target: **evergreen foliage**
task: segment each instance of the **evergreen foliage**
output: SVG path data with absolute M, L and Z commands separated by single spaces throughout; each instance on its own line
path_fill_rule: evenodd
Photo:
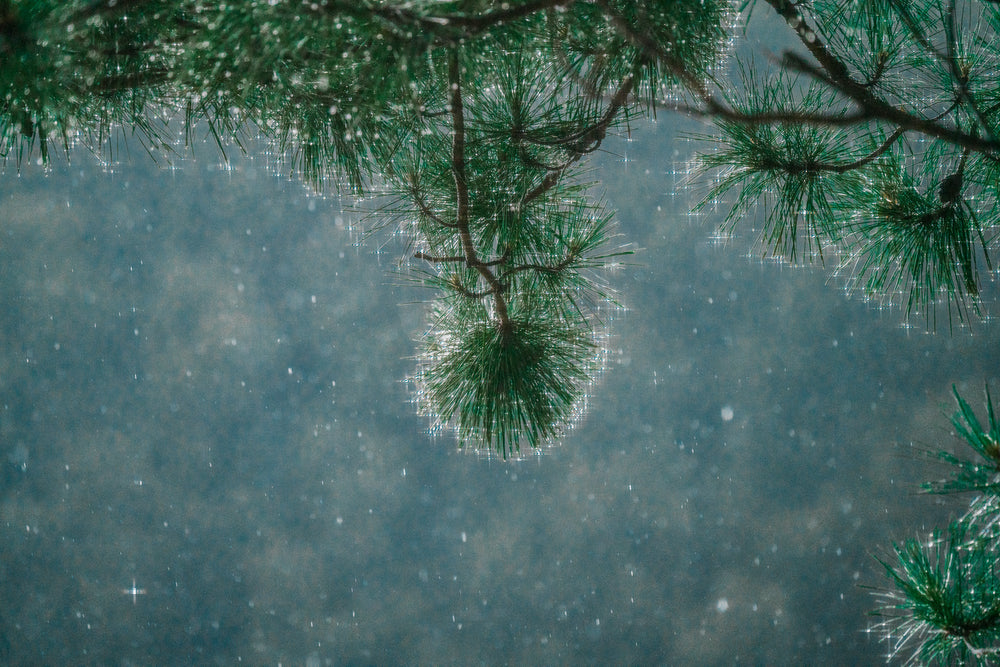
M 796 262 L 837 254 L 837 270 L 848 279 L 851 288 L 891 303 L 900 298 L 908 314 L 922 312 L 933 327 L 940 302 L 950 316 L 965 320 L 980 313 L 981 265 L 992 272 L 991 254 L 997 239 L 998 160 L 1000 108 L 997 104 L 1000 12 L 995 2 L 902 2 L 898 0 L 829 0 L 806 2 L 767 0 L 749 5 L 767 4 L 786 20 L 809 58 L 796 51 L 784 52 L 777 72 L 758 72 L 749 64 L 739 70 L 740 89 L 695 88 L 694 112 L 715 118 L 722 134 L 721 149 L 703 156 L 703 172 L 718 172 L 718 181 L 707 201 L 735 190 L 737 199 L 727 224 L 733 225 L 758 203 L 764 207 L 760 238 L 765 252 Z
M 932 493 L 976 492 L 996 495 L 1000 489 L 1000 425 L 995 414 L 988 385 L 986 393 L 988 428 L 982 426 L 971 406 L 954 390 L 959 409 L 952 419 L 953 428 L 977 456 L 972 460 L 962 459 L 943 451 L 938 453 L 938 459 L 954 468 L 955 478 L 925 485 L 925 490 Z
M 926 540 L 910 539 L 894 546 L 894 558 L 881 561 L 894 588 L 878 593 L 882 604 L 876 613 L 884 620 L 875 628 L 890 645 L 890 657 L 901 658 L 908 664 L 993 664 L 1000 655 L 1000 524 L 1000 428 L 987 386 L 986 393 L 988 425 L 984 428 L 967 402 L 955 391 L 959 410 L 951 420 L 955 430 L 974 455 L 970 460 L 945 451 L 939 453 L 938 458 L 950 466 L 951 478 L 924 485 L 932 493 L 976 492 L 969 509 L 943 533 L 935 531 Z
M 980 317 L 982 283 L 993 275 L 1000 192 L 1000 4 L 986 0 L 550 0 L 319 0 L 315 2 L 152 0 L 0 0 L 0 155 L 18 165 L 82 145 L 111 161 L 133 144 L 164 160 L 207 131 L 221 151 L 264 141 L 275 168 L 295 174 L 316 189 L 380 198 L 375 226 L 396 226 L 410 242 L 409 275 L 434 291 L 412 383 L 419 408 L 465 443 L 506 458 L 551 441 L 578 416 L 605 357 L 603 308 L 614 308 L 614 294 L 601 275 L 630 251 L 615 235 L 612 213 L 587 188 L 585 159 L 635 116 L 672 108 L 708 120 L 715 149 L 702 154 L 696 176 L 716 180 L 705 201 L 730 200 L 729 231 L 757 223 L 763 252 L 792 262 L 832 260 L 852 290 L 925 316 L 932 327 L 942 307 L 952 323 Z M 960 396 L 956 428 L 982 460 L 940 455 L 958 471 L 955 479 L 930 485 L 932 492 L 973 491 L 982 495 L 968 515 L 926 546 L 915 540 L 898 546 L 886 569 L 897 589 L 885 599 L 893 656 L 913 650 L 913 661 L 984 661 L 995 654 L 995 567 L 998 428 L 991 404 L 987 430 Z M 783 18 L 796 45 L 762 67 L 747 59 L 726 60 L 741 24 L 760 11 Z
M 630 251 L 615 240 L 611 213 L 590 198 L 581 177 L 584 159 L 635 113 L 652 109 L 664 87 L 681 84 L 682 77 L 635 38 L 639 34 L 685 66 L 684 76 L 707 77 L 725 44 L 725 0 L 617 1 L 526 0 L 502 4 L 476 1 L 391 3 L 368 1 L 302 3 L 249 1 L 221 3 L 151 0 L 50 2 L 5 0 L 0 6 L 0 85 L 6 93 L 0 112 L 0 154 L 21 164 L 35 152 L 47 163 L 52 142 L 84 145 L 113 160 L 122 138 L 136 141 L 154 156 L 177 150 L 170 120 L 182 117 L 187 144 L 205 127 L 223 152 L 250 139 L 269 141 L 276 168 L 297 174 L 315 188 L 378 195 L 391 203 L 376 212 L 377 225 L 397 224 L 412 243 L 413 276 L 438 292 L 418 368 L 418 400 L 435 421 L 454 426 L 461 439 L 508 456 L 518 454 L 522 441 L 539 447 L 570 423 L 600 367 L 603 323 L 597 314 L 614 296 L 598 274 Z M 542 352 L 536 363 L 505 363 L 516 350 Z M 487 361 L 519 377 L 498 378 Z

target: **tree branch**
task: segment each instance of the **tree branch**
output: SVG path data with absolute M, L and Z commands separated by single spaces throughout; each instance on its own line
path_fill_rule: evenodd
M 940 139 L 958 146 L 989 155 L 1000 152 L 1000 141 L 940 125 L 937 121 L 919 117 L 891 105 L 874 94 L 868 86 L 852 79 L 846 65 L 821 41 L 800 12 L 797 3 L 786 0 L 765 0 L 770 6 L 791 25 L 806 48 L 819 64 L 817 68 L 793 53 L 786 53 L 783 63 L 786 67 L 809 75 L 834 89 L 856 105 L 857 110 L 849 114 L 818 114 L 784 111 L 745 114 L 719 100 L 706 85 L 681 62 L 647 35 L 632 28 L 607 0 L 598 0 L 598 5 L 607 16 L 614 27 L 630 42 L 664 65 L 704 106 L 700 108 L 674 104 L 672 108 L 699 116 L 723 119 L 747 125 L 785 122 L 837 126 L 848 126 L 874 121 L 885 121 L 905 131 L 913 131 Z
M 447 228 L 457 228 L 457 223 L 447 222 L 439 217 L 427 206 L 414 183 L 411 186 L 411 194 L 421 213 L 436 223 Z
M 1000 151 L 1000 142 L 939 124 L 935 121 L 915 116 L 905 110 L 893 106 L 875 95 L 869 87 L 856 81 L 850 76 L 847 66 L 832 53 L 808 24 L 798 9 L 798 5 L 788 0 L 766 0 L 793 28 L 807 49 L 820 65 L 820 70 L 793 53 L 786 53 L 783 62 L 785 66 L 808 75 L 827 84 L 855 103 L 867 120 L 884 120 L 904 129 L 919 132 L 977 152 L 989 154 Z
M 481 261 L 478 257 L 469 227 L 469 193 L 465 165 L 465 130 L 463 102 L 461 92 L 460 68 L 457 49 L 452 49 L 449 60 L 450 112 L 452 117 L 453 133 L 451 168 L 455 184 L 457 208 L 456 223 L 467 265 L 477 270 L 490 287 L 498 318 L 505 333 L 510 333 L 512 327 L 504 294 L 505 287 L 490 270 L 489 265 Z
M 969 70 L 960 66 L 958 61 L 957 46 L 957 33 L 955 25 L 955 15 L 956 9 L 955 0 L 950 0 L 948 10 L 944 20 L 947 43 L 947 61 L 956 89 L 957 98 L 967 106 L 971 114 L 976 120 L 989 138 L 995 139 L 995 134 L 980 109 L 968 86 L 969 78 Z
M 557 274 L 559 273 L 576 261 L 577 257 L 574 253 L 570 253 L 561 261 L 557 264 L 552 266 L 539 264 L 526 264 L 513 267 L 501 274 L 501 280 L 505 280 L 510 276 L 516 273 L 531 270 L 537 271 L 542 273 Z
M 368 6 L 355 0 L 328 3 L 324 11 L 349 15 L 361 19 L 375 17 L 398 29 L 417 29 L 433 35 L 449 43 L 453 43 L 465 37 L 472 37 L 490 28 L 523 18 L 540 11 L 571 6 L 577 0 L 527 0 L 521 4 L 506 4 L 500 9 L 479 14 L 447 14 L 431 15 L 403 7 L 397 7 L 380 4 L 373 6 Z
M 612 97 L 607 109 L 599 121 L 593 125 L 582 129 L 555 143 L 578 141 L 588 138 L 592 142 L 586 147 L 580 147 L 571 151 L 572 155 L 564 164 L 553 170 L 549 171 L 540 184 L 526 194 L 521 201 L 521 207 L 529 203 L 556 185 L 564 172 L 573 164 L 579 160 L 585 155 L 597 149 L 603 141 L 610 126 L 626 103 L 634 85 L 634 76 L 630 74 L 625 77 Z
M 467 258 L 463 255 L 445 256 L 437 256 L 428 254 L 421 251 L 419 251 L 414 254 L 414 258 L 418 259 L 422 259 L 429 262 L 434 263 L 465 262 Z

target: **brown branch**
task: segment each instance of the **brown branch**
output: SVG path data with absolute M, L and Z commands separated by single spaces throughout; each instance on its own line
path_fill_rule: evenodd
M 452 278 L 448 283 L 451 287 L 464 296 L 473 300 L 480 300 L 493 294 L 493 290 L 492 288 L 477 292 L 473 292 L 467 289 L 461 282 L 460 278 L 457 276 L 452 276 Z
M 885 153 L 904 133 L 903 128 L 897 128 L 877 149 L 870 154 L 851 163 L 837 166 L 832 170 L 841 173 L 862 167 L 876 159 Z
M 451 168 L 455 184 L 457 205 L 456 224 L 467 265 L 471 268 L 475 268 L 490 287 L 489 293 L 492 294 L 497 315 L 503 331 L 508 334 L 512 329 L 504 293 L 506 288 L 497 278 L 486 263 L 482 262 L 478 257 L 469 227 L 469 193 L 465 165 L 465 136 L 464 111 L 461 90 L 460 68 L 457 49 L 452 49 L 449 61 L 450 112 L 452 117 L 453 133 Z
M 969 80 L 969 72 L 966 67 L 965 71 L 958 63 L 957 50 L 957 33 L 955 25 L 955 15 L 956 9 L 955 0 L 950 0 L 947 14 L 945 18 L 945 31 L 947 42 L 947 62 L 954 82 L 957 88 L 956 92 L 958 100 L 965 104 L 989 138 L 995 139 L 995 134 L 980 109 L 968 86 Z
M 458 25 L 471 30 L 476 33 L 501 24 L 523 18 L 537 12 L 557 8 L 566 8 L 574 4 L 577 0 L 529 0 L 521 5 L 507 6 L 499 10 L 478 15 L 454 15 L 438 17 L 428 17 L 428 21 L 442 23 L 446 21 L 451 25 Z
M 885 153 L 904 133 L 903 128 L 897 128 L 875 151 L 861 158 L 850 163 L 842 164 L 815 162 L 804 163 L 804 171 L 824 171 L 838 173 L 845 173 L 865 166 Z
M 804 16 L 799 12 L 797 3 L 786 0 L 766 0 L 772 7 L 788 24 L 795 32 L 804 46 L 828 74 L 833 81 L 849 86 L 863 87 L 850 78 L 848 67 L 832 53 L 806 21 Z
M 572 6 L 577 0 L 528 0 L 521 4 L 509 5 L 495 11 L 476 14 L 451 14 L 429 15 L 406 8 L 381 5 L 375 6 L 367 6 L 357 0 L 346 0 L 327 4 L 323 11 L 349 15 L 359 19 L 376 18 L 397 29 L 406 30 L 415 28 L 452 43 L 464 37 L 471 37 L 493 27 L 521 19 L 541 11 Z
M 533 270 L 541 273 L 558 274 L 577 260 L 576 254 L 570 253 L 561 261 L 557 264 L 552 266 L 539 264 L 526 264 L 513 267 L 501 274 L 501 279 L 505 280 L 510 276 L 516 273 L 526 271 Z
M 829 85 L 855 103 L 868 120 L 882 120 L 907 130 L 919 132 L 977 152 L 986 153 L 1000 151 L 1000 142 L 940 125 L 936 121 L 915 116 L 905 110 L 893 106 L 875 95 L 869 87 L 856 81 L 850 76 L 847 66 L 832 53 L 808 24 L 795 3 L 785 0 L 766 0 L 793 28 L 806 48 L 819 64 L 820 70 L 793 53 L 786 53 L 783 62 L 785 66 L 809 75 Z
M 447 256 L 437 256 L 428 254 L 421 251 L 419 251 L 414 254 L 414 258 L 421 259 L 433 263 L 465 262 L 467 258 L 463 255 Z
M 508 259 L 506 255 L 500 258 L 486 262 L 477 261 L 473 264 L 469 263 L 465 255 L 442 256 L 432 255 L 419 251 L 412 256 L 417 259 L 421 259 L 433 263 L 464 262 L 471 268 L 488 267 L 498 266 L 505 263 Z
M 612 97 L 604 114 L 598 122 L 588 127 L 574 133 L 561 141 L 574 141 L 586 138 L 591 139 L 591 145 L 574 151 L 569 159 L 562 165 L 548 172 L 539 185 L 525 195 L 520 202 L 522 207 L 534 200 L 556 185 L 563 174 L 571 165 L 578 161 L 585 155 L 597 149 L 606 137 L 607 131 L 621 110 L 625 107 L 634 85 L 634 76 L 630 74 L 625 77 Z
M 869 89 L 851 79 L 850 84 L 841 84 L 794 54 L 786 54 L 784 65 L 828 83 L 855 103 L 861 109 L 856 115 L 864 121 L 881 120 L 892 124 L 907 131 L 913 131 L 942 140 L 960 147 L 986 154 L 1000 151 L 1000 142 L 939 124 L 936 119 L 928 119 L 915 116 L 904 110 L 893 106 L 872 94 Z
M 420 194 L 415 184 L 411 188 L 411 193 L 421 213 L 436 223 L 448 228 L 458 228 L 456 223 L 447 222 L 438 217 L 426 204 Z
M 680 104 L 667 104 L 659 103 L 659 107 L 695 116 L 706 118 L 721 119 L 747 126 L 784 123 L 795 124 L 805 124 L 817 126 L 842 127 L 856 125 L 873 119 L 861 112 L 846 114 L 828 114 L 781 110 L 758 112 L 742 112 L 717 103 L 707 108 L 696 107 Z
M 662 64 L 703 104 L 703 108 L 674 105 L 675 109 L 706 117 L 717 118 L 748 125 L 785 122 L 838 126 L 846 126 L 875 121 L 887 122 L 906 131 L 915 131 L 981 153 L 989 154 L 1000 152 L 1000 142 L 940 125 L 936 119 L 930 120 L 913 115 L 878 98 L 866 85 L 853 80 L 846 65 L 837 58 L 818 37 L 798 9 L 798 5 L 788 0 L 766 0 L 793 28 L 809 52 L 821 66 L 819 70 L 795 54 L 786 54 L 783 62 L 785 66 L 807 74 L 827 84 L 853 102 L 859 108 L 851 114 L 812 114 L 786 111 L 754 113 L 742 112 L 719 100 L 706 85 L 675 56 L 667 52 L 649 36 L 636 30 L 605 0 L 598 0 L 598 5 L 616 28 L 626 39 Z

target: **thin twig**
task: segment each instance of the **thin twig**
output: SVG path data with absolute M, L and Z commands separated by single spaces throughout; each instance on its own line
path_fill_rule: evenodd
M 458 227 L 456 223 L 446 222 L 439 217 L 428 207 L 417 189 L 415 184 L 411 189 L 411 193 L 421 213 L 433 221 L 442 226 L 453 229 Z
M 463 255 L 445 256 L 437 256 L 428 254 L 418 250 L 413 256 L 417 259 L 421 259 L 433 263 L 465 262 L 467 258 Z
M 519 265 L 511 268 L 501 274 L 501 280 L 505 280 L 510 276 L 516 273 L 526 271 L 533 270 L 542 273 L 557 274 L 563 271 L 577 259 L 576 254 L 570 253 L 561 261 L 555 265 L 529 264 Z
M 540 184 L 524 196 L 521 201 L 521 207 L 529 203 L 555 186 L 568 168 L 587 154 L 597 149 L 606 137 L 607 131 L 619 113 L 625 106 L 634 86 L 634 76 L 630 74 L 623 79 L 615 93 L 612 97 L 605 112 L 597 123 L 570 135 L 572 139 L 592 138 L 592 144 L 585 148 L 576 149 L 565 163 L 556 169 L 549 171 Z

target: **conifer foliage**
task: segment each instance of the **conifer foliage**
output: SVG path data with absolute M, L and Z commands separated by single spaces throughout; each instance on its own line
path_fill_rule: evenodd
M 454 429 L 461 444 L 510 457 L 549 442 L 574 420 L 604 362 L 605 311 L 616 302 L 603 274 L 630 251 L 615 235 L 613 217 L 583 181 L 587 158 L 634 117 L 676 110 L 705 119 L 714 148 L 701 154 L 695 174 L 712 183 L 704 201 L 731 205 L 727 229 L 756 228 L 764 252 L 795 262 L 828 260 L 853 290 L 935 322 L 943 309 L 950 323 L 980 317 L 982 285 L 993 276 L 1000 194 L 1000 3 L 982 0 L 306 0 L 0 0 L 0 156 L 17 166 L 81 146 L 111 161 L 138 145 L 156 159 L 172 159 L 206 130 L 221 151 L 265 145 L 275 168 L 297 175 L 312 188 L 379 197 L 374 223 L 402 230 L 410 245 L 406 271 L 433 292 L 412 382 L 416 403 L 436 424 Z M 896 548 L 899 563 L 885 565 L 895 585 L 894 653 L 929 636 L 915 659 L 980 659 L 995 647 L 994 557 L 996 502 L 985 501 L 930 548 L 910 541 Z M 790 48 L 755 60 L 734 56 L 734 44 L 760 12 L 785 21 Z M 951 459 L 960 475 L 934 491 L 973 490 L 992 499 L 997 483 L 995 467 Z M 958 431 L 987 462 L 996 458 L 996 423 L 983 431 L 962 399 Z
M 801 47 L 782 53 L 776 67 L 761 72 L 746 64 L 736 69 L 739 87 L 689 85 L 695 93 L 694 112 L 713 118 L 722 135 L 721 148 L 704 156 L 703 169 L 718 176 L 708 202 L 733 193 L 736 199 L 727 224 L 735 227 L 750 210 L 762 206 L 760 238 L 765 252 L 795 262 L 835 255 L 838 269 L 851 288 L 891 304 L 901 303 L 907 315 L 922 312 L 933 327 L 942 308 L 951 322 L 981 315 L 982 267 L 992 272 L 997 235 L 997 200 L 1000 193 L 1000 50 L 1000 10 L 995 3 L 976 1 L 911 2 L 902 0 L 759 0 L 750 6 L 768 5 L 786 21 Z
M 414 384 L 421 409 L 459 432 L 460 440 L 508 454 L 546 442 L 574 418 L 603 357 L 599 308 L 614 299 L 600 275 L 628 249 L 614 236 L 612 215 L 581 184 L 586 158 L 634 115 L 676 108 L 712 122 L 714 150 L 702 154 L 698 173 L 715 183 L 704 201 L 732 203 L 727 228 L 757 227 L 763 251 L 794 262 L 832 259 L 837 272 L 862 295 L 924 314 L 932 327 L 943 309 L 950 322 L 979 316 L 982 284 L 992 273 L 997 236 L 1000 6 L 979 0 L 910 3 L 897 0 L 754 0 L 738 3 L 722 0 L 521 0 L 503 3 L 462 0 L 202 3 L 190 0 L 3 0 L 0 4 L 0 154 L 19 164 L 35 155 L 47 163 L 52 147 L 83 145 L 112 160 L 135 144 L 155 156 L 179 153 L 205 127 L 221 148 L 267 143 L 276 168 L 289 171 L 316 188 L 385 195 L 392 204 L 378 211 L 380 224 L 396 223 L 412 240 L 412 275 L 437 291 Z M 462 364 L 466 378 L 442 378 L 448 351 L 486 322 L 500 330 L 499 345 L 507 345 L 527 321 L 565 343 L 565 366 L 537 368 L 543 375 L 490 388 L 481 383 L 495 371 Z M 794 47 L 760 67 L 751 59 L 726 58 L 740 26 L 762 11 L 784 18 Z M 180 118 L 187 133 L 180 142 L 170 121 Z
M 936 531 L 923 540 L 912 538 L 894 546 L 893 557 L 881 560 L 893 588 L 878 593 L 881 605 L 875 614 L 883 619 L 875 628 L 890 645 L 890 656 L 912 664 L 994 664 L 1000 657 L 1000 426 L 988 386 L 986 392 L 986 424 L 980 422 L 974 409 L 955 391 L 959 411 L 952 417 L 952 424 L 966 451 L 962 456 L 943 450 L 936 455 L 947 466 L 949 477 L 924 485 L 929 493 L 974 493 L 968 511 L 950 524 L 946 531 Z
M 632 114 L 651 109 L 664 88 L 682 85 L 681 75 L 635 38 L 638 34 L 684 64 L 683 77 L 706 78 L 726 43 L 724 25 L 730 9 L 724 0 L 577 2 L 569 0 L 376 2 L 372 0 L 301 2 L 128 0 L 59 2 L 3 1 L 0 5 L 0 89 L 0 153 L 20 163 L 36 153 L 47 162 L 54 142 L 68 149 L 79 143 L 113 160 L 120 147 L 138 143 L 154 156 L 182 151 L 169 122 L 182 118 L 186 143 L 205 127 L 221 149 L 268 141 L 276 167 L 297 174 L 314 188 L 377 195 L 389 202 L 373 215 L 377 225 L 396 224 L 411 242 L 411 275 L 435 291 L 413 381 L 417 404 L 438 424 L 454 427 L 461 442 L 508 457 L 551 440 L 576 417 L 604 359 L 602 310 L 614 304 L 613 294 L 600 274 L 629 252 L 615 237 L 612 214 L 590 195 L 581 178 L 585 159 Z

